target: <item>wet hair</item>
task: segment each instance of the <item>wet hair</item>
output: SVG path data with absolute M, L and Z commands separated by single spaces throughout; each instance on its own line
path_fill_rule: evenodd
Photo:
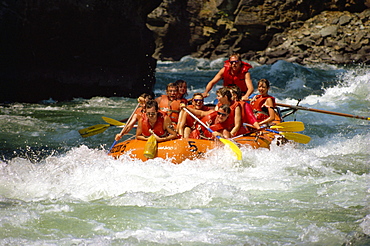
M 203 100 L 204 98 L 202 94 L 202 93 L 194 93 L 193 97 L 192 97 L 194 100 L 195 96 L 201 96 Z
M 228 89 L 232 91 L 232 93 L 235 93 L 237 97 L 237 100 L 240 100 L 242 97 L 242 93 L 239 87 L 235 85 L 227 87 L 230 88 Z
M 230 114 L 231 110 L 229 106 L 225 104 L 223 105 L 221 105 L 220 108 L 221 109 L 227 114 Z
M 243 60 L 241 58 L 241 55 L 238 53 L 232 53 L 229 57 L 229 61 L 231 58 L 232 57 L 236 57 L 239 61 Z
M 223 87 L 219 89 L 216 92 L 216 93 L 221 95 L 222 96 L 226 96 L 230 102 L 231 100 L 232 102 L 232 95 L 228 87 Z
M 184 83 L 188 83 L 184 80 L 177 80 L 177 82 L 176 80 L 174 84 L 178 86 L 179 85 Z
M 177 91 L 178 89 L 178 85 L 175 83 L 169 83 L 166 88 L 166 90 L 167 92 L 169 88 L 172 87 L 176 87 Z
M 146 109 L 150 108 L 155 107 L 155 110 L 158 111 L 159 109 L 159 107 L 157 101 L 153 100 L 149 100 L 147 103 L 146 101 L 145 108 Z
M 176 80 L 174 84 L 179 87 L 180 85 L 185 84 L 186 84 L 187 87 L 187 82 L 184 80 L 177 80 L 177 82 Z M 187 91 L 183 96 L 184 97 L 188 95 Z
M 145 99 L 152 100 L 153 99 L 152 95 L 151 95 L 147 93 L 144 93 L 139 96 L 140 97 L 141 97 Z
M 258 85 L 261 83 L 265 83 L 268 89 L 270 87 L 270 83 L 269 80 L 265 79 L 260 79 L 257 84 Z

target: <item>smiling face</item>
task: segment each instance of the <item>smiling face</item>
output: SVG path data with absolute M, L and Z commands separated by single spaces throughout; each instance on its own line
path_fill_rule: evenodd
M 267 95 L 269 88 L 265 82 L 259 82 L 258 85 L 258 90 L 261 95 Z
M 195 109 L 201 109 L 203 105 L 204 101 L 202 96 L 201 95 L 197 95 L 193 97 L 192 101 L 192 105 L 193 105 Z
M 218 92 L 216 98 L 218 99 L 219 103 L 223 104 L 227 104 L 228 103 L 228 99 L 227 96 L 223 96 L 219 93 Z
M 171 86 L 167 88 L 167 94 L 170 100 L 173 100 L 177 98 L 178 94 L 178 87 L 176 86 Z
M 178 90 L 179 90 L 178 92 L 180 96 L 182 96 L 186 94 L 187 94 L 187 86 L 186 82 L 181 82 L 183 83 L 178 84 Z
M 146 114 L 149 120 L 150 121 L 152 122 L 157 120 L 157 112 L 155 107 L 150 107 L 152 108 L 146 108 Z
M 231 65 L 231 69 L 234 71 L 236 71 L 240 69 L 241 63 L 239 59 L 237 58 L 239 57 L 233 56 L 232 55 L 229 59 L 230 65 Z
M 218 109 L 217 113 L 216 122 L 220 122 L 221 123 L 225 121 L 227 119 L 228 115 L 221 107 L 220 109 Z

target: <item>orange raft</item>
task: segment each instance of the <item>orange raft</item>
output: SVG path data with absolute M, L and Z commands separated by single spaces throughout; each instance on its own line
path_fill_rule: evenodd
M 158 143 L 158 147 L 156 157 L 166 159 L 170 159 L 174 164 L 179 164 L 188 159 L 192 160 L 204 157 L 205 153 L 212 149 L 224 145 L 218 141 L 186 138 L 182 139 L 179 139 Z M 139 159 L 145 162 L 147 159 L 144 155 L 144 150 L 146 141 L 139 140 L 133 139 L 135 140 L 127 140 L 114 146 L 108 155 L 118 158 L 124 154 L 128 154 L 130 158 Z M 254 149 L 261 148 L 269 148 L 271 143 L 275 139 L 275 134 L 270 132 L 261 131 L 261 132 L 251 134 L 250 136 L 244 136 L 233 139 L 238 146 L 249 146 Z

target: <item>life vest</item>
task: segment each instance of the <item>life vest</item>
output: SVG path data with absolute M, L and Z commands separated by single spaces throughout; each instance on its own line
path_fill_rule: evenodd
M 229 106 L 231 111 L 226 121 L 225 122 L 227 126 L 226 130 L 230 131 L 234 128 L 235 124 L 235 111 L 237 106 L 238 108 L 239 104 L 237 101 L 233 101 L 233 102 L 234 103 Z M 219 109 L 222 104 L 220 103 L 219 103 L 217 105 Z
M 149 120 L 146 114 L 142 114 L 142 119 L 141 117 L 142 125 L 142 135 L 146 137 L 149 137 L 151 134 L 152 133 L 148 130 L 152 130 L 156 135 L 160 137 L 164 137 L 168 135 L 166 131 L 163 128 L 165 115 L 164 115 L 160 112 L 158 112 L 157 115 L 157 120 L 153 128 L 149 122 Z
M 245 82 L 245 75 L 252 66 L 249 64 L 245 62 L 241 61 L 241 67 L 238 73 L 234 75 L 231 74 L 231 65 L 229 61 L 230 60 L 228 60 L 224 62 L 224 67 L 225 69 L 223 75 L 223 86 L 228 86 L 237 85 L 240 89 L 242 93 L 246 93 L 248 90 L 247 86 Z
M 187 114 L 186 119 L 186 126 L 190 127 L 193 131 L 195 128 L 195 124 L 196 126 L 197 122 L 191 115 Z M 210 110 L 209 107 L 203 105 L 201 109 L 199 110 L 206 111 Z M 188 105 L 190 106 L 186 106 L 189 108 L 196 108 L 192 105 Z
M 134 114 L 138 115 L 137 116 L 137 120 L 139 120 L 142 116 L 144 113 L 145 115 L 144 110 L 145 108 L 141 106 L 139 106 L 136 110 Z
M 217 111 L 215 111 L 205 116 L 200 120 L 213 131 L 219 131 L 226 128 L 226 126 L 225 122 L 221 123 L 215 123 L 215 122 L 217 115 Z M 191 133 L 189 137 L 192 138 L 199 139 L 203 138 L 208 139 L 213 139 L 213 137 L 212 133 L 201 124 L 197 123 L 196 127 Z
M 251 125 L 258 121 L 257 120 L 254 115 L 253 112 L 252 108 L 251 108 L 250 104 L 244 101 L 238 101 L 238 102 L 240 105 L 242 113 L 242 123 L 247 123 Z
M 177 123 L 180 111 L 180 103 L 183 102 L 186 104 L 187 104 L 187 100 L 185 99 L 177 99 L 170 101 L 167 95 L 162 95 L 161 98 L 159 105 L 159 108 L 161 111 L 169 116 L 172 122 Z
M 275 98 L 269 95 L 264 96 L 260 95 L 256 95 L 252 100 L 250 103 L 251 106 L 253 110 L 255 116 L 258 122 L 260 122 L 270 117 L 269 116 L 269 115 L 267 107 L 264 106 L 264 104 L 268 98 L 271 98 L 273 102 L 273 108 L 275 108 L 276 107 Z

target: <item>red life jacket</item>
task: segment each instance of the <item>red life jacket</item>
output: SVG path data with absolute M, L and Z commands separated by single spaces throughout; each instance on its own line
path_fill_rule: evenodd
M 229 132 L 230 131 L 234 128 L 235 124 L 235 111 L 237 106 L 238 108 L 239 104 L 237 101 L 233 101 L 233 104 L 229 106 L 231 111 L 226 121 L 225 122 L 227 126 L 226 128 Z M 218 103 L 220 104 L 217 104 L 218 108 L 221 108 L 219 107 L 223 104 Z
M 217 115 L 217 111 L 215 111 L 203 117 L 201 120 L 205 125 L 209 125 L 209 128 L 213 131 L 219 131 L 226 128 L 227 126 L 225 122 L 221 123 L 215 123 L 215 122 Z M 190 138 L 200 139 L 201 138 L 213 139 L 213 136 L 211 132 L 202 125 L 199 122 L 196 126 L 195 130 L 191 131 Z
M 180 103 L 183 102 L 184 102 L 186 105 L 187 101 L 186 99 L 177 99 L 170 101 L 167 95 L 162 95 L 161 98 L 159 105 L 159 107 L 161 111 L 169 116 L 172 122 L 177 123 L 180 111 Z
M 247 86 L 245 82 L 245 75 L 252 66 L 249 64 L 245 62 L 241 61 L 241 67 L 238 73 L 234 75 L 231 74 L 231 65 L 229 61 L 230 60 L 228 60 L 224 62 L 224 67 L 225 69 L 223 75 L 223 86 L 226 86 L 237 85 L 240 89 L 242 93 L 246 93 L 248 90 Z
M 155 127 L 151 127 L 149 120 L 146 114 L 142 114 L 141 120 L 142 124 L 142 135 L 146 137 L 149 137 L 151 134 L 152 133 L 148 130 L 152 130 L 156 135 L 160 137 L 164 137 L 167 136 L 167 130 L 166 132 L 163 128 L 165 115 L 164 115 L 160 112 L 158 112 L 157 115 L 157 120 L 154 126 Z
M 263 106 L 267 99 L 270 98 L 272 99 L 274 108 L 276 107 L 275 98 L 269 95 L 264 96 L 260 95 L 256 95 L 252 100 L 250 103 L 251 106 L 253 110 L 255 116 L 258 122 L 260 122 L 268 118 L 269 118 L 269 114 L 267 108 Z
M 186 119 L 186 126 L 190 127 L 191 129 L 195 129 L 195 124 L 196 126 L 197 122 L 191 115 L 187 114 Z M 199 110 L 206 111 L 210 110 L 209 107 L 205 106 L 201 106 L 203 107 Z M 189 105 L 188 108 L 196 108 L 192 105 Z
M 249 103 L 248 103 L 244 101 L 238 101 L 239 105 L 240 103 L 242 114 L 242 123 L 247 123 L 252 125 L 257 121 L 253 113 L 253 111 Z

